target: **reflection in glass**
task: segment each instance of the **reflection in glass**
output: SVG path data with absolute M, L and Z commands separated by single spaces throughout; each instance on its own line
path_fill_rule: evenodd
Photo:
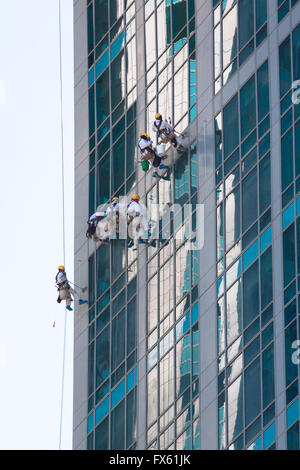
M 227 344 L 229 344 L 241 333 L 242 329 L 242 299 L 241 280 L 239 280 L 227 291 L 226 296 L 227 325 Z
M 229 64 L 235 57 L 237 53 L 237 7 L 235 6 L 227 16 L 223 20 L 223 69 L 227 67 Z
M 228 389 L 228 439 L 230 443 L 239 433 L 243 427 L 243 380 L 241 375 Z
M 226 249 L 228 249 L 231 245 L 235 243 L 239 237 L 240 233 L 240 187 L 238 187 L 226 198 Z

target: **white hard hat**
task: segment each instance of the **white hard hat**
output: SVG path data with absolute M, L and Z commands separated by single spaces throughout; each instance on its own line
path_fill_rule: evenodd
M 95 215 L 97 217 L 101 217 L 102 215 L 102 213 L 98 212 L 96 212 Z

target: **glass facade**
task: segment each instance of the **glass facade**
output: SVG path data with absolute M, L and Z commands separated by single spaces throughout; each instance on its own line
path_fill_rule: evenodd
M 216 268 L 218 277 L 217 286 L 218 353 L 219 363 L 218 389 L 219 411 L 219 448 L 242 449 L 246 447 L 257 433 L 270 426 L 275 416 L 274 391 L 274 371 L 272 257 L 271 191 L 270 150 L 269 67 L 267 60 L 255 73 L 215 118 L 217 221 L 217 251 Z
M 281 166 L 282 220 L 283 278 L 284 300 L 285 350 L 285 365 L 286 371 L 285 375 L 286 395 L 287 449 L 299 449 L 299 392 L 299 362 L 296 354 L 300 343 L 300 325 L 299 321 L 300 307 L 300 187 L 300 112 L 299 105 L 293 103 L 291 98 L 292 88 L 292 83 L 300 79 L 300 25 L 298 25 L 279 46 L 280 84 L 281 138 Z
M 75 260 L 86 259 L 88 294 L 86 362 L 87 384 L 78 409 L 86 408 L 85 420 L 74 426 L 76 446 L 89 449 L 150 450 L 239 449 L 248 450 L 299 449 L 300 312 L 300 99 L 300 23 L 300 2 L 296 0 L 167 0 L 80 0 L 85 9 L 86 79 L 87 111 L 80 102 L 82 86 L 77 85 L 77 118 L 80 129 L 82 113 L 88 120 L 88 135 L 76 151 L 80 169 L 82 147 L 87 148 L 86 167 L 88 191 L 78 184 L 78 206 L 83 221 L 111 198 L 138 192 L 149 211 L 148 219 L 158 240 L 151 246 L 128 247 L 127 240 L 113 240 L 107 245 L 82 241 L 83 225 L 78 222 Z M 185 152 L 178 156 L 172 148 L 168 151 L 174 164 L 165 180 L 155 180 L 142 173 L 137 156 L 137 141 L 140 132 L 146 131 L 157 145 L 157 134 L 152 131 L 153 116 L 158 112 L 174 123 L 177 133 L 184 133 Z M 200 250 L 190 249 L 186 226 L 180 225 L 185 215 L 184 206 L 189 205 L 192 232 L 198 228 L 197 207 L 201 203 L 204 207 L 204 247 Z M 82 23 L 74 33 L 82 37 Z M 84 170 L 76 169 L 81 179 Z

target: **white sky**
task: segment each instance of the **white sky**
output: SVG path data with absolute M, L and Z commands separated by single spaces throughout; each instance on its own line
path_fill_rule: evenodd
M 59 437 L 64 320 L 64 307 L 56 302 L 57 294 L 54 283 L 57 266 L 63 263 L 62 246 L 62 216 L 59 79 L 58 0 L 0 0 L 0 212 L 1 216 L 0 249 L 0 276 L 1 294 L 0 321 L 0 449 L 58 449 Z M 73 279 L 73 0 L 62 0 L 63 61 L 65 133 L 66 219 L 66 266 L 69 279 Z M 72 418 L 73 314 L 69 311 L 68 324 L 62 449 L 72 448 Z M 6 102 L 2 104 L 4 90 L 6 95 Z

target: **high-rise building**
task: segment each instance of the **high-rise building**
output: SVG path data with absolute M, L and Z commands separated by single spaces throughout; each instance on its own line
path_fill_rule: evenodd
M 74 389 L 74 449 L 299 449 L 300 277 L 300 1 L 293 0 L 74 0 L 75 56 L 75 125 L 76 129 L 75 184 L 75 283 L 88 287 L 89 304 L 75 310 Z M 157 226 L 159 237 L 154 246 L 140 245 L 129 248 L 127 240 L 116 239 L 105 245 L 86 239 L 86 221 L 95 210 L 115 196 L 130 196 L 137 192 L 149 209 L 156 203 L 163 212 L 170 207 L 171 223 L 158 222 L 151 211 L 152 226 Z M 157 112 L 173 122 L 177 131 L 185 134 L 186 151 L 179 156 L 171 146 L 167 153 L 173 162 L 168 178 L 157 180 L 142 171 L 137 148 L 138 135 L 145 130 L 156 144 L 152 123 Z M 191 211 L 191 227 L 203 231 L 203 247 L 190 249 L 185 227 L 180 229 L 176 222 L 188 204 Z M 195 217 L 199 205 L 204 209 L 204 220 Z

